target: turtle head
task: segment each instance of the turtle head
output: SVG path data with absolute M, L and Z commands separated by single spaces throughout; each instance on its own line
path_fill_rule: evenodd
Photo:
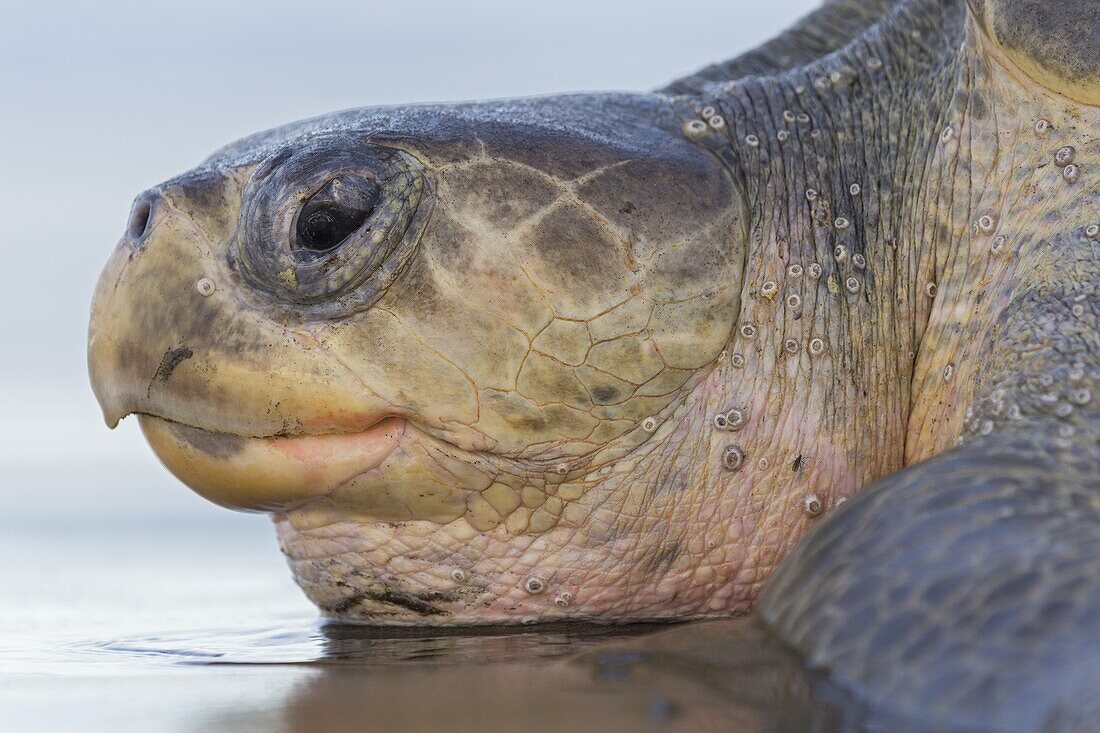
M 720 161 L 685 139 L 665 97 L 645 95 L 583 95 L 526 101 L 354 111 L 280 128 L 227 147 L 195 170 L 138 196 L 128 229 L 101 276 L 92 307 L 88 354 L 92 382 L 109 424 L 136 413 L 153 450 L 175 475 L 206 498 L 233 508 L 275 512 L 292 544 L 308 524 L 342 522 L 364 534 L 363 551 L 398 542 L 411 552 L 443 552 L 440 536 L 461 537 L 471 563 L 479 553 L 515 554 L 551 531 L 572 537 L 591 517 L 583 498 L 598 493 L 610 472 L 656 442 L 654 431 L 679 409 L 727 344 L 739 307 L 746 227 L 741 196 Z M 339 590 L 313 564 L 314 599 Z M 362 568 L 357 587 L 384 582 Z

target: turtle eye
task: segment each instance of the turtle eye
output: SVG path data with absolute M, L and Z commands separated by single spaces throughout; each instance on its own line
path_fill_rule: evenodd
M 345 175 L 332 180 L 305 203 L 297 217 L 295 248 L 301 256 L 309 256 L 330 251 L 336 248 L 362 227 L 374 210 L 380 195 L 380 186 L 374 181 L 357 175 Z
M 398 275 L 415 250 L 430 207 L 413 223 L 426 190 L 427 178 L 422 164 L 409 153 L 343 135 L 324 136 L 291 143 L 256 166 L 242 192 L 236 232 L 226 256 L 230 264 L 254 289 L 280 304 L 294 304 L 296 316 L 307 306 L 311 317 L 340 316 L 371 305 Z

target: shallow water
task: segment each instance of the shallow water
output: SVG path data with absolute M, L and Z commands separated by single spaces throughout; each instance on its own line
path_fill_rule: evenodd
M 233 522 L 83 524 L 0 530 L 0 557 L 4 557 L 0 616 L 0 729 L 15 731 L 140 731 L 587 730 L 829 730 L 840 725 L 835 698 L 819 689 L 786 651 L 750 620 L 675 625 L 608 626 L 564 624 L 459 631 L 398 629 L 322 623 L 291 581 L 267 524 Z

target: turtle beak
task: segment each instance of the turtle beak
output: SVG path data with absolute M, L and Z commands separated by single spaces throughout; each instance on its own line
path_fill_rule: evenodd
M 122 418 L 130 413 L 124 385 L 113 376 L 119 372 L 119 362 L 121 355 L 109 328 L 112 318 L 108 314 L 118 309 L 114 301 L 118 283 L 123 277 L 134 251 L 133 243 L 125 236 L 112 253 L 100 275 L 92 302 L 92 312 L 88 333 L 88 368 L 93 391 L 101 407 L 104 419 L 109 428 L 115 428 Z
M 204 430 L 253 437 L 357 432 L 394 413 L 392 407 L 368 391 L 363 381 L 326 350 L 321 332 L 309 323 L 293 324 L 269 318 L 261 307 L 250 304 L 237 288 L 225 254 L 229 239 L 221 213 L 222 229 L 196 212 L 198 206 L 182 187 L 166 186 L 158 193 L 149 219 L 139 237 L 136 225 L 117 247 L 102 272 L 92 303 L 88 345 L 89 377 L 109 427 L 131 413 L 150 415 Z M 210 204 L 208 193 L 202 205 L 222 209 L 225 204 Z
M 109 428 L 129 414 L 139 414 L 146 438 L 165 466 L 191 488 L 216 503 L 239 509 L 273 511 L 320 496 L 385 462 L 405 434 L 405 421 L 325 347 L 322 333 L 304 325 L 272 320 L 237 292 L 225 255 L 228 237 L 209 236 L 217 220 L 204 220 L 184 191 L 166 187 L 155 196 L 146 221 L 134 225 L 112 253 L 100 277 L 93 300 L 88 335 L 88 364 L 91 383 Z

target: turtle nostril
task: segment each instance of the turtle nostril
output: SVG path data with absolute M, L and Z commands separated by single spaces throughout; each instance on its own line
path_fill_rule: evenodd
M 139 198 L 134 204 L 131 211 L 127 232 L 130 239 L 136 242 L 142 238 L 146 233 L 148 228 L 152 213 L 154 197 L 146 195 Z

